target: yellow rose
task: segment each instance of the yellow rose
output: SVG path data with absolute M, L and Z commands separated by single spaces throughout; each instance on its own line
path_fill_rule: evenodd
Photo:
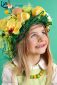
M 5 19 L 1 19 L 0 22 L 0 30 L 1 30 L 5 31 L 6 25 L 7 24 L 7 20 Z
M 43 17 L 46 13 L 45 11 L 42 7 L 38 6 L 32 10 L 32 15 L 35 16 L 39 14 L 43 11 L 44 11 Z
M 18 20 L 21 22 L 21 23 L 29 19 L 30 18 L 30 14 L 25 12 L 23 12 L 17 15 Z
M 22 17 L 22 13 L 18 13 L 20 14 L 17 14 L 17 18 L 22 24 L 23 18 Z
M 28 20 L 30 18 L 30 14 L 25 12 L 22 12 L 23 21 L 24 20 Z
M 11 29 L 15 28 L 15 19 L 14 18 L 9 20 L 8 19 L 7 25 L 6 31 L 7 29 L 7 31 Z
M 18 34 L 21 27 L 22 26 L 20 22 L 18 21 L 16 21 L 14 30 L 13 31 L 14 34 Z

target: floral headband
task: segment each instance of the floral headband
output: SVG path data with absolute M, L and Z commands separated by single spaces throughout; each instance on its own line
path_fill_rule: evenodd
M 12 49 L 16 49 L 14 48 L 13 48 L 16 44 L 16 43 L 21 41 L 26 35 L 26 34 L 29 30 L 30 28 L 33 24 L 37 24 L 41 23 L 42 24 L 46 27 L 50 27 L 48 26 L 52 25 L 52 19 L 51 18 L 47 13 L 42 7 L 38 6 L 34 8 L 33 8 L 30 6 L 24 6 L 21 8 L 17 8 L 13 9 L 11 14 L 9 14 L 11 15 L 6 18 L 0 20 L 0 30 L 4 31 L 2 32 L 2 36 L 7 36 L 7 39 L 9 37 L 11 41 L 12 47 Z

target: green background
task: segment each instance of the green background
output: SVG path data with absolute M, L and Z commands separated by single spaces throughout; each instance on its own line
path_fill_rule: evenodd
M 20 5 L 20 6 L 24 5 L 31 4 L 33 7 L 39 5 L 37 6 L 42 6 L 46 11 L 47 9 L 47 11 L 50 15 L 52 18 L 52 26 L 50 27 L 51 31 L 49 32 L 50 44 L 50 48 L 53 59 L 54 63 L 57 63 L 57 0 L 10 0 L 11 4 L 15 7 Z M 4 52 L 3 54 L 3 49 L 0 49 L 0 85 L 1 85 L 1 81 L 2 83 L 1 78 L 3 67 L 3 65 L 10 59 Z M 0 18 L 3 18 L 7 16 L 8 15 L 4 14 L 4 10 L 0 5 Z M 1 0 L 4 1 L 8 1 L 6 0 Z

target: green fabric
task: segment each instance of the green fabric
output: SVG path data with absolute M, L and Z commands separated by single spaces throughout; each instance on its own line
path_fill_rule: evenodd
M 29 79 L 26 81 L 22 82 L 20 78 L 22 77 L 18 77 L 19 83 L 19 85 L 45 85 L 46 80 L 46 76 L 45 75 L 43 76 L 39 79 Z
M 30 77 L 27 81 L 24 77 L 20 76 L 17 76 L 17 80 L 19 84 L 20 85 L 45 85 L 46 79 L 46 71 L 40 78 L 36 79 L 30 79 Z M 39 73 L 40 69 L 34 70 L 36 69 L 32 70 L 31 71 L 30 76 L 31 74 L 35 74 Z M 22 80 L 25 79 L 24 81 Z

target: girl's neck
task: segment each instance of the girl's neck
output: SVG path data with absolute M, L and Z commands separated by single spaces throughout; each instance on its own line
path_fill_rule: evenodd
M 29 67 L 32 66 L 36 65 L 39 61 L 40 59 L 40 55 L 28 55 L 27 58 L 28 63 Z

